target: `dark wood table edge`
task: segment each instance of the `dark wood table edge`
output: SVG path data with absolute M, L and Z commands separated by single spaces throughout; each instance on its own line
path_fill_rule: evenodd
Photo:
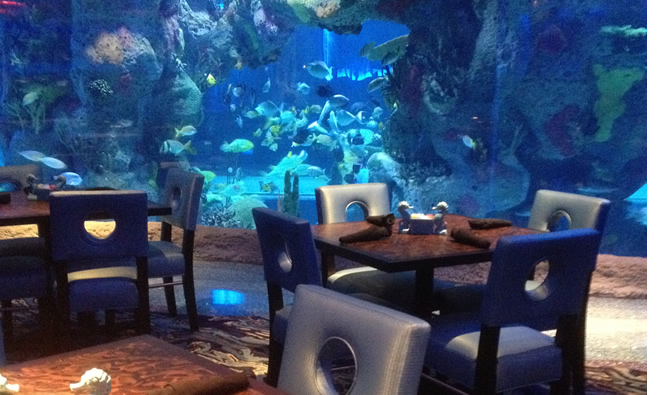
M 118 347 L 141 341 L 147 343 L 152 346 L 161 349 L 168 354 L 179 357 L 219 375 L 226 375 L 236 373 L 236 372 L 223 365 L 215 363 L 182 348 L 169 343 L 152 335 L 146 334 L 113 341 L 106 343 L 65 352 L 14 364 L 4 366 L 0 369 L 4 372 L 8 372 L 7 377 L 11 378 L 11 371 L 17 370 L 34 365 L 54 363 L 62 359 L 102 351 L 110 347 Z M 250 377 L 249 380 L 249 388 L 254 389 L 265 394 L 283 394 L 285 393 L 260 381 Z

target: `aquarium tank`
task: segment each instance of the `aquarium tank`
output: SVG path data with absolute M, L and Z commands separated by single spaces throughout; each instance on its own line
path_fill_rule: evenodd
M 488 1 L 406 0 L 0 0 L 0 98 L 0 166 L 39 163 L 47 179 L 65 173 L 67 190 L 101 187 L 143 189 L 155 200 L 169 168 L 178 167 L 205 175 L 199 223 L 207 226 L 253 228 L 252 207 L 266 206 L 317 221 L 313 189 L 323 185 L 376 182 L 388 183 L 394 212 L 400 200 L 410 202 L 419 212 L 429 212 L 437 202 L 447 201 L 450 213 L 476 217 L 504 218 L 525 226 L 536 190 L 550 189 L 606 198 L 613 204 L 600 251 L 618 255 L 647 256 L 647 1 L 578 0 Z

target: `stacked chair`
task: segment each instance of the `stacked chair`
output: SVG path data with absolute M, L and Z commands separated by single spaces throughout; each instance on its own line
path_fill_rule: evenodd
M 338 393 L 331 379 L 332 362 L 343 357 L 340 353 L 330 352 L 338 348 L 331 341 L 342 345 L 351 352 L 355 371 L 354 380 L 350 384 L 348 394 L 413 395 L 417 393 L 430 328 L 427 322 L 416 317 L 356 298 L 329 290 L 316 285 L 299 285 L 296 289 L 294 303 L 289 319 L 289 325 L 286 337 L 278 388 L 292 395 L 316 395 Z
M 12 311 L 22 308 L 13 304 L 13 300 L 28 298 L 36 298 L 38 302 L 40 325 L 45 334 L 53 317 L 54 303 L 53 275 L 49 269 L 49 255 L 45 240 L 41 237 L 23 237 L 17 238 L 0 240 L 0 296 L 3 326 L 5 337 L 9 342 L 12 338 L 13 328 Z M 37 178 L 41 177 L 40 167 L 34 163 L 29 165 L 11 166 L 0 167 L 0 184 L 6 184 L 15 190 L 21 190 L 28 186 L 27 179 L 31 175 Z M 31 308 L 28 304 L 27 308 Z
M 572 380 L 576 380 L 578 366 L 581 362 L 584 331 L 580 330 L 584 319 L 591 276 L 595 268 L 601 235 L 599 231 L 592 229 L 577 229 L 558 232 L 503 238 L 498 241 L 479 312 L 441 315 L 430 319 L 432 329 L 425 361 L 426 368 L 439 385 L 465 390 L 477 394 L 490 394 L 542 383 L 552 383 L 552 393 L 569 393 Z M 527 274 L 533 270 L 536 264 L 548 260 L 550 267 L 549 275 L 539 287 L 530 290 L 526 288 Z M 530 323 L 556 321 L 556 336 L 552 337 L 531 327 Z M 583 393 L 583 389 L 574 388 L 576 393 Z
M 193 273 L 193 257 L 195 233 L 204 178 L 201 174 L 185 171 L 175 168 L 170 168 L 167 173 L 164 190 L 161 202 L 172 207 L 172 214 L 161 218 L 161 236 L 160 240 L 149 242 L 148 264 L 148 274 L 150 279 L 158 279 L 162 281 L 151 281 L 150 288 L 164 287 L 168 310 L 171 315 L 175 316 L 177 312 L 174 285 L 182 284 L 184 293 L 187 313 L 191 330 L 197 331 L 199 327 Z M 182 230 L 182 245 L 178 246 L 172 242 L 172 230 L 174 226 Z M 175 276 L 181 276 L 183 281 L 174 281 Z
M 358 267 L 335 272 L 330 267 L 328 273 L 323 273 L 329 288 L 344 293 L 362 293 L 369 294 L 378 299 L 383 300 L 403 311 L 412 312 L 416 309 L 415 294 L 415 272 L 386 273 L 371 267 Z M 318 218 L 318 224 L 326 224 L 347 222 L 347 211 L 351 206 L 355 205 L 361 208 L 365 216 L 372 215 L 383 215 L 391 213 L 388 186 L 384 183 L 367 183 L 361 184 L 330 185 L 316 188 L 315 193 Z M 435 293 L 443 289 L 454 286 L 434 278 L 433 288 Z M 330 256 L 322 255 L 322 260 L 330 263 L 326 266 L 334 266 Z
M 136 324 L 138 333 L 150 332 L 147 267 L 148 240 L 147 219 L 147 197 L 144 191 L 78 191 L 72 192 L 53 192 L 50 196 L 52 247 L 52 257 L 57 275 L 57 294 L 62 336 L 65 347 L 69 336 L 70 312 L 80 313 L 104 310 L 110 329 L 113 323 L 114 311 L 126 309 L 135 311 Z M 85 221 L 98 218 L 115 220 L 115 227 L 109 236 L 101 238 L 91 235 L 85 227 Z

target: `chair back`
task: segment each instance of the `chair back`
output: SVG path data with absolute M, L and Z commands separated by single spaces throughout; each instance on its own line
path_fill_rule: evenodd
M 172 207 L 172 214 L 162 217 L 162 221 L 186 230 L 194 231 L 196 228 L 202 190 L 204 183 L 204 179 L 203 175 L 198 173 L 185 171 L 177 168 L 170 168 L 167 173 L 164 190 L 162 198 L 162 203 Z
M 610 201 L 606 199 L 549 190 L 537 190 L 529 219 L 528 227 L 533 229 L 545 231 L 553 231 L 559 222 L 563 217 L 567 221 L 570 229 L 591 228 L 603 233 L 610 207 Z
M 350 350 L 355 364 L 354 380 L 348 393 L 352 395 L 371 394 L 417 394 L 430 328 L 426 321 L 410 315 L 317 286 L 309 285 L 299 285 L 296 291 L 285 343 L 278 388 L 293 395 L 338 394 L 330 378 L 331 358 L 330 345 L 342 344 L 346 350 Z M 342 353 L 333 353 L 333 357 L 344 357 Z
M 147 208 L 147 197 L 145 191 L 67 191 L 51 193 L 49 199 L 51 219 L 52 247 L 52 256 L 55 261 L 75 260 L 79 259 L 112 258 L 146 256 L 148 252 Z M 99 218 L 113 219 L 115 223 L 115 228 L 107 238 L 101 239 L 90 234 L 85 228 L 84 224 L 86 220 Z
M 584 311 L 592 272 L 595 268 L 601 235 L 597 230 L 585 228 L 565 231 L 501 238 L 496 245 L 480 312 L 482 323 L 491 326 L 495 326 L 543 320 L 568 315 L 579 315 Z M 538 263 L 547 262 L 549 266 L 548 276 L 536 289 L 526 290 L 525 286 L 528 276 Z
M 313 240 L 310 224 L 307 220 L 263 207 L 252 208 L 256 229 L 262 254 L 265 279 L 269 284 L 275 284 L 286 290 L 293 292 L 298 284 L 310 284 L 321 285 L 321 276 Z
M 33 175 L 35 178 L 40 179 L 42 175 L 41 168 L 38 164 L 34 163 L 33 164 L 10 166 L 6 166 L 0 167 L 0 185 L 5 183 L 12 184 L 16 190 L 21 190 L 30 185 L 27 180 L 29 175 Z
M 358 205 L 363 211 L 365 216 L 372 215 L 382 215 L 390 213 L 390 198 L 388 192 L 388 186 L 384 183 L 366 183 L 362 184 L 330 185 L 316 188 L 315 192 L 318 221 L 319 224 L 325 224 L 347 222 L 347 209 L 354 204 Z

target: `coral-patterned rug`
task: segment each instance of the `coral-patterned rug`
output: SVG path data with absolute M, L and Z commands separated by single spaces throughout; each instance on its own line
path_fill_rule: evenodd
M 255 316 L 237 317 L 200 316 L 200 331 L 192 333 L 189 329 L 186 316 L 172 317 L 158 313 L 152 313 L 152 334 L 172 344 L 176 345 L 213 362 L 224 365 L 237 371 L 243 371 L 262 380 L 267 372 L 269 324 L 268 319 Z M 587 394 L 640 394 L 647 393 L 647 366 L 643 364 L 625 364 L 612 361 L 602 361 L 590 364 L 586 367 L 587 381 Z M 33 313 L 16 313 L 14 319 L 16 329 L 13 340 L 6 342 L 8 363 L 15 363 L 45 356 L 43 338 L 39 333 Z M 86 347 L 108 341 L 101 327 L 96 333 L 76 334 L 72 336 L 76 348 Z M 127 329 L 119 332 L 113 340 L 135 335 L 134 331 Z

